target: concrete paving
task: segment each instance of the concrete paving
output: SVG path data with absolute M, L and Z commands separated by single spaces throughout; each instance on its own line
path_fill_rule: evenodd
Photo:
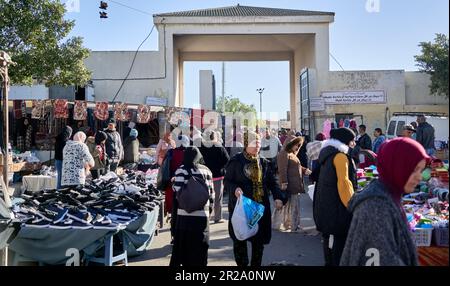
M 315 229 L 312 213 L 312 202 L 307 194 L 301 194 L 301 224 L 304 229 L 302 233 L 293 233 L 277 231 L 272 231 L 272 239 L 270 244 L 265 246 L 263 261 L 263 265 L 269 265 L 273 264 L 282 265 L 315 266 L 322 266 L 324 262 L 320 235 Z M 210 228 L 210 247 L 208 253 L 208 266 L 235 266 L 231 240 L 228 233 L 228 220 L 218 224 L 211 223 Z M 165 224 L 153 241 L 150 249 L 140 256 L 129 258 L 129 266 L 168 266 L 170 259 L 172 248 L 170 244 L 170 236 L 169 225 Z M 228 218 L 228 212 L 225 198 L 223 208 L 224 214 L 224 218 Z

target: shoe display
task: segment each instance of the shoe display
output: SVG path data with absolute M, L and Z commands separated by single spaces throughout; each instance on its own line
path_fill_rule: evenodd
M 44 190 L 37 192 L 25 192 L 12 210 L 16 218 L 25 227 L 64 229 L 120 229 L 139 218 L 145 212 L 152 211 L 161 204 L 165 196 L 151 184 L 147 184 L 145 174 L 141 172 L 132 172 L 126 171 L 124 175 L 118 176 L 111 172 L 104 176 L 89 182 L 83 187 L 71 188 L 56 190 Z

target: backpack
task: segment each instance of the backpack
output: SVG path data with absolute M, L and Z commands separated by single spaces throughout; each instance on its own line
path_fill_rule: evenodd
M 205 181 L 201 179 L 194 176 L 189 172 L 190 177 L 187 183 L 182 187 L 180 191 L 177 192 L 176 196 L 179 206 L 179 208 L 184 210 L 189 213 L 199 210 L 203 210 L 210 197 L 208 186 L 206 185 Z

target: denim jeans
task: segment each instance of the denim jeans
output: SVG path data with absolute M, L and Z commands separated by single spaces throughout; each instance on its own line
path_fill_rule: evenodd
M 57 189 L 61 189 L 62 170 L 62 166 L 63 162 L 62 160 L 55 160 L 55 166 L 57 173 Z

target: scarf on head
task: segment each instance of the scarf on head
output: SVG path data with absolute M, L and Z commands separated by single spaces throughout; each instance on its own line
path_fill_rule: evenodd
M 253 199 L 257 202 L 261 203 L 264 195 L 262 181 L 263 183 L 262 173 L 262 169 L 260 164 L 259 155 L 253 156 L 248 153 L 244 150 L 243 154 L 246 160 L 250 161 L 245 168 L 247 168 L 248 175 L 250 180 L 252 181 L 253 195 Z
M 379 174 L 379 179 L 386 185 L 391 196 L 396 204 L 401 208 L 401 198 L 404 191 L 404 187 L 419 162 L 424 159 L 429 159 L 429 157 L 422 146 L 417 142 L 409 138 L 402 137 L 387 141 L 381 145 L 377 158 L 377 166 Z

